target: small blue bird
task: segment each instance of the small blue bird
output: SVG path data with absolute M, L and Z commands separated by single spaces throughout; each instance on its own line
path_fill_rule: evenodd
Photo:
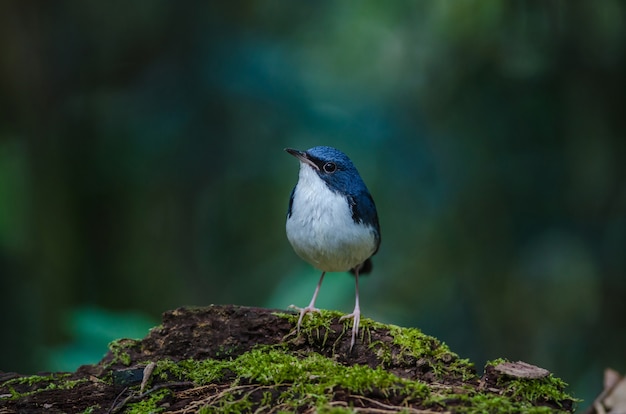
M 322 272 L 321 276 L 309 305 L 303 308 L 290 305 L 301 312 L 296 326 L 299 331 L 305 313 L 320 311 L 314 305 L 326 272 L 336 272 L 351 271 L 355 277 L 355 307 L 351 314 L 343 316 L 340 320 L 353 318 L 352 336 L 350 350 L 354 345 L 358 332 L 360 317 L 358 281 L 359 274 L 368 273 L 372 267 L 370 258 L 377 252 L 381 241 L 379 222 L 374 202 L 366 186 L 352 162 L 343 152 L 329 146 L 318 146 L 304 152 L 286 147 L 285 151 L 294 156 L 300 161 L 299 179 L 290 196 L 286 225 L 287 238 L 295 251 L 300 257 Z

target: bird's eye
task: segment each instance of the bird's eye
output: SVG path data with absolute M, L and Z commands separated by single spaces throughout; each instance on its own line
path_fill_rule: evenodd
M 336 168 L 336 166 L 335 164 L 331 162 L 328 162 L 323 165 L 323 170 L 327 173 L 331 173 L 335 172 Z

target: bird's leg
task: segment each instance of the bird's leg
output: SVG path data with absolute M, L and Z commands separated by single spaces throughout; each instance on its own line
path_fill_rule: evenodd
M 359 269 L 358 266 L 355 270 L 355 307 L 352 313 L 341 317 L 340 321 L 345 320 L 343 319 L 353 318 L 352 336 L 351 338 L 350 351 L 351 351 L 355 343 L 358 332 L 360 321 L 359 291 L 358 284 Z
M 299 332 L 300 328 L 303 318 L 306 313 L 315 312 L 321 312 L 317 307 L 316 309 L 314 305 L 326 272 L 322 272 L 322 273 L 310 303 L 307 307 L 303 308 L 298 307 L 292 304 L 289 307 L 300 311 L 300 315 L 297 324 L 297 331 Z

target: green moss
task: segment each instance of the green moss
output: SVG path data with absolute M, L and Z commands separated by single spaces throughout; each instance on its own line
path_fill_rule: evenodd
M 568 384 L 550 374 L 543 378 L 534 379 L 526 378 L 512 378 L 505 375 L 498 377 L 497 381 L 497 385 L 505 389 L 506 394 L 516 400 L 543 403 L 549 402 L 560 406 L 562 401 L 568 401 L 577 402 L 578 400 L 569 395 L 564 391 Z M 502 363 L 510 362 L 505 359 L 500 358 L 495 360 L 486 362 L 486 367 L 490 366 L 494 367 Z
M 83 414 L 91 414 L 96 413 L 101 411 L 101 406 L 98 404 L 91 406 L 86 408 L 82 413 Z
M 439 406 L 444 408 L 448 408 L 453 404 L 455 413 L 466 414 L 493 413 L 511 413 L 530 414 L 565 413 L 569 411 L 556 409 L 553 407 L 537 405 L 532 401 L 516 400 L 508 396 L 496 394 L 488 392 L 479 392 L 471 391 L 467 393 L 451 392 L 447 394 L 443 393 L 433 397 L 428 403 L 432 406 Z
M 398 365 L 413 366 L 418 361 L 423 364 L 427 364 L 438 378 L 453 376 L 465 381 L 476 377 L 474 366 L 468 359 L 461 359 L 443 343 L 437 339 L 423 333 L 419 329 L 411 328 L 403 328 L 393 325 L 387 325 L 379 323 L 367 318 L 361 319 L 360 341 L 367 345 L 370 350 L 376 354 L 383 366 Z M 332 323 L 336 322 L 343 314 L 336 311 L 323 310 L 319 313 L 308 314 L 304 319 L 299 333 L 310 342 L 322 342 L 322 346 L 326 345 Z M 392 342 L 371 341 L 371 333 L 375 331 L 388 331 L 392 338 Z M 291 313 L 274 313 L 274 315 L 287 319 L 295 326 L 299 315 Z M 343 327 L 342 335 L 337 338 L 336 343 L 352 328 L 352 320 L 345 320 Z
M 500 364 L 510 362 L 506 359 L 502 358 L 496 358 L 498 359 L 491 360 L 486 362 L 485 364 L 486 368 L 488 366 L 494 366 L 494 367 Z
M 109 344 L 109 351 L 113 354 L 114 358 L 111 364 L 120 363 L 128 367 L 131 363 L 131 357 L 127 350 L 132 348 L 137 345 L 138 341 L 130 339 L 119 339 L 114 341 Z
M 433 337 L 429 336 L 414 328 L 403 328 L 392 325 L 386 325 L 364 318 L 361 322 L 360 340 L 379 358 L 382 366 L 406 366 L 427 365 L 436 378 L 456 378 L 464 382 L 478 380 L 474 366 L 468 359 L 462 359 L 444 343 Z M 512 380 L 503 385 L 508 394 L 506 397 L 487 392 L 483 393 L 475 392 L 473 387 L 469 390 L 455 390 L 443 388 L 437 393 L 429 396 L 427 391 L 415 395 L 425 397 L 423 406 L 445 406 L 447 401 L 455 401 L 460 405 L 458 412 L 530 412 L 534 413 L 549 412 L 550 408 L 532 405 L 536 403 L 564 401 L 572 398 L 563 392 L 565 383 L 551 376 L 543 380 Z M 313 314 L 304 318 L 300 334 L 310 342 L 321 340 L 325 344 L 332 324 L 344 315 L 338 312 L 322 310 L 319 314 Z M 373 380 L 374 370 L 367 372 L 357 372 L 361 366 L 354 366 L 354 372 L 344 372 L 345 378 L 350 378 L 350 385 L 337 379 L 337 385 L 347 386 L 356 393 L 362 392 L 364 387 L 359 381 L 374 381 L 384 390 L 390 385 L 379 379 Z M 371 333 L 377 330 L 388 331 L 392 341 L 369 341 Z M 279 313 L 275 315 L 289 319 L 295 326 L 298 314 Z M 343 334 L 352 327 L 352 321 L 345 321 Z M 280 383 L 283 378 L 277 377 L 275 383 Z M 496 359 L 495 364 L 506 361 Z
M 515 399 L 521 401 L 527 401 L 541 403 L 550 402 L 561 406 L 561 401 L 565 401 L 569 400 L 573 402 L 577 401 L 576 399 L 564 392 L 564 390 L 567 384 L 551 374 L 545 378 L 535 379 L 526 379 L 522 378 L 514 379 L 499 379 L 497 384 L 505 387 L 506 393 Z
M 164 407 L 160 407 L 162 399 L 171 394 L 170 390 L 163 389 L 149 395 L 147 398 L 140 401 L 128 404 L 124 412 L 126 414 L 141 414 L 156 413 L 164 411 Z
M 402 379 L 380 368 L 373 369 L 363 365 L 345 366 L 337 363 L 316 353 L 300 358 L 289 354 L 283 350 L 261 347 L 242 355 L 234 361 L 235 365 L 231 369 L 239 376 L 263 384 L 275 384 L 292 383 L 294 387 L 305 393 L 324 394 L 326 389 L 338 387 L 360 394 L 374 389 L 402 391 L 413 396 L 425 396 L 428 392 L 427 387 L 423 384 Z
M 25 385 L 32 386 L 40 384 L 43 382 L 49 382 L 54 381 L 61 380 L 70 376 L 70 374 L 61 374 L 39 375 L 35 375 L 15 378 L 7 381 L 3 383 L 3 386 L 21 385 Z
M 226 392 L 217 400 L 212 402 L 212 407 L 219 407 L 219 412 L 242 412 L 252 407 L 249 397 L 252 393 L 258 393 L 256 401 L 260 400 L 262 405 L 293 410 L 299 407 L 325 407 L 332 398 L 335 392 L 341 391 L 359 395 L 374 392 L 389 396 L 400 395 L 407 399 L 425 399 L 428 395 L 428 387 L 423 383 L 400 378 L 380 368 L 374 369 L 362 365 L 345 366 L 315 353 L 302 357 L 290 355 L 285 348 L 264 346 L 252 350 L 234 359 L 221 361 L 213 360 L 196 361 L 188 360 L 175 363 L 171 361 L 162 361 L 158 363 L 155 373 L 163 378 L 183 380 L 190 380 L 200 385 L 219 382 L 228 373 L 236 378 L 231 385 L 230 392 Z M 277 387 L 282 391 L 278 394 L 271 394 L 263 386 Z M 207 407 L 205 412 L 214 412 Z
M 388 327 L 393 338 L 393 345 L 399 347 L 400 351 L 396 359 L 401 361 L 408 359 L 421 359 L 428 363 L 437 377 L 450 376 L 457 377 L 464 381 L 467 381 L 476 377 L 474 366 L 468 359 L 460 359 L 458 355 L 450 350 L 446 344 L 433 337 L 423 334 L 420 330 L 413 328 L 402 328 L 392 325 Z
M 332 329 L 331 325 L 339 319 L 343 314 L 337 311 L 326 310 L 322 310 L 319 312 L 312 312 L 306 315 L 303 319 L 299 335 L 307 339 L 309 343 L 321 343 L 321 347 L 327 345 L 328 336 Z M 296 326 L 299 316 L 297 313 L 272 313 L 276 316 L 287 319 L 295 326 Z M 345 327 L 343 332 L 337 340 L 338 342 L 345 332 Z
M 170 360 L 158 360 L 153 376 L 157 376 L 164 380 L 184 380 L 191 381 L 199 385 L 210 384 L 222 378 L 224 369 L 228 366 L 224 361 L 208 359 L 206 360 L 198 360 L 188 359 L 176 363 Z
M 354 414 L 355 410 L 349 408 L 343 407 L 321 407 L 316 411 L 317 413 L 318 414 Z
M 228 394 L 221 399 L 216 406 L 205 406 L 199 410 L 199 414 L 211 414 L 215 413 L 224 414 L 239 414 L 245 412 L 250 412 L 254 406 L 254 403 L 245 396 L 241 397 L 235 394 Z
M 44 376 L 38 375 L 16 378 L 3 382 L 2 386 L 7 388 L 11 394 L 10 400 L 16 399 L 46 391 L 61 389 L 71 389 L 79 384 L 87 381 L 87 379 L 73 380 L 66 380 L 64 379 L 70 377 L 70 374 L 52 374 Z M 25 385 L 29 387 L 30 391 L 21 393 L 14 388 L 21 385 Z
M 409 366 L 414 365 L 418 362 L 422 364 L 427 364 L 437 378 L 450 377 L 456 377 L 463 381 L 467 381 L 476 378 L 474 366 L 468 359 L 461 359 L 444 343 L 435 338 L 425 334 L 415 328 L 403 328 L 393 325 L 385 325 L 366 319 L 364 324 L 368 330 L 387 330 L 392 338 L 391 343 L 384 343 L 380 341 L 370 343 L 369 348 L 377 354 L 383 365 L 405 365 Z
M 363 365 L 345 366 L 316 353 L 300 356 L 290 354 L 286 347 L 261 346 L 230 360 L 211 360 L 160 361 L 154 373 L 164 379 L 194 381 L 197 385 L 222 384 L 221 391 L 211 398 L 201 412 L 205 413 L 224 412 L 247 412 L 264 407 L 290 412 L 307 407 L 323 413 L 350 413 L 354 411 L 347 406 L 334 406 L 330 403 L 337 392 L 366 396 L 371 393 L 403 401 L 403 405 L 411 403 L 433 408 L 455 406 L 454 411 L 461 413 L 503 412 L 512 413 L 542 413 L 555 412 L 550 407 L 534 406 L 537 399 L 548 399 L 555 401 L 569 397 L 562 392 L 563 382 L 550 377 L 551 388 L 540 381 L 532 385 L 531 379 L 525 385 L 516 380 L 511 382 L 513 397 L 487 392 L 477 392 L 474 387 L 448 387 L 440 385 L 430 392 L 428 384 L 400 378 L 380 368 L 373 369 Z M 446 348 L 428 350 L 422 349 L 422 355 L 447 355 Z
M 378 356 L 381 365 L 377 368 L 361 365 L 346 366 L 315 352 L 292 351 L 288 342 L 271 346 L 260 346 L 237 357 L 227 358 L 233 349 L 220 349 L 220 359 L 171 361 L 167 360 L 157 361 L 152 377 L 155 381 L 191 381 L 200 387 L 208 385 L 211 391 L 200 401 L 194 402 L 201 413 L 235 413 L 271 410 L 278 413 L 306 410 L 327 414 L 342 414 L 355 412 L 350 404 L 368 403 L 369 399 L 380 401 L 398 411 L 409 406 L 435 410 L 450 409 L 459 413 L 532 413 L 566 412 L 568 407 L 558 409 L 560 402 L 574 400 L 563 391 L 567 384 L 551 375 L 541 379 L 524 379 L 497 377 L 499 391 L 495 393 L 478 387 L 478 379 L 471 363 L 452 352 L 446 344 L 415 329 L 382 324 L 363 318 L 359 340 Z M 331 329 L 342 315 L 338 312 L 324 311 L 305 318 L 300 334 L 305 340 L 315 344 L 335 347 L 351 328 L 353 322 L 347 321 L 338 339 Z M 32 376 L 13 379 L 3 383 L 13 398 L 47 390 L 71 388 L 85 380 L 69 381 L 69 374 L 53 374 L 46 376 Z M 164 401 L 172 392 L 165 389 L 142 395 L 142 400 L 126 405 L 126 413 L 137 414 L 163 411 Z M 109 344 L 114 361 L 128 365 L 132 363 L 129 351 L 138 344 L 132 340 L 118 340 Z M 385 366 L 413 369 L 428 373 L 429 383 L 399 377 L 385 370 Z M 290 320 L 295 325 L 298 316 L 293 314 L 277 314 Z M 384 334 L 375 336 L 383 339 L 372 342 L 371 338 L 377 330 Z M 98 406 L 86 408 L 83 414 L 98 411 Z M 494 366 L 507 360 L 500 359 L 487 363 Z M 328 343 L 330 337 L 336 338 L 334 343 Z M 28 387 L 28 393 L 18 393 Z
M 158 361 L 154 376 L 167 381 L 191 381 L 199 386 L 212 384 L 217 390 L 204 401 L 201 413 L 234 413 L 268 409 L 278 412 L 292 412 L 306 408 L 327 414 L 353 413 L 353 409 L 344 403 L 335 404 L 337 394 L 341 395 L 341 401 L 356 401 L 360 398 L 375 398 L 386 397 L 390 403 L 401 401 L 398 410 L 411 405 L 434 409 L 454 407 L 456 413 L 546 413 L 556 411 L 552 408 L 536 405 L 544 403 L 554 404 L 569 398 L 563 391 L 565 384 L 560 380 L 551 376 L 543 380 L 510 380 L 501 385 L 506 395 L 480 390 L 470 383 L 478 380 L 472 364 L 466 359 L 460 359 L 446 344 L 415 329 L 380 324 L 363 318 L 360 338 L 379 358 L 382 367 L 374 368 L 361 365 L 345 366 L 317 353 L 294 354 L 286 343 L 274 346 L 260 346 L 235 358 L 215 360 Z M 300 334 L 308 342 L 335 347 L 339 339 L 333 345 L 328 343 L 332 326 L 343 315 L 339 312 L 324 311 L 305 317 Z M 459 386 L 426 384 L 420 381 L 401 378 L 383 369 L 385 365 L 417 367 L 433 373 L 435 378 L 457 378 L 467 385 Z M 371 342 L 370 335 L 377 330 L 389 332 L 388 339 Z M 276 314 L 288 319 L 295 325 L 298 316 L 294 314 Z M 351 321 L 347 321 L 340 339 L 351 327 Z M 505 360 L 492 361 L 495 365 Z
M 449 407 L 450 404 L 454 405 L 454 412 L 461 414 L 503 413 L 536 414 L 541 414 L 556 413 L 560 412 L 565 413 L 565 411 L 560 411 L 548 406 L 534 406 L 532 401 L 517 401 L 507 396 L 495 394 L 487 392 L 477 392 L 472 391 L 465 393 L 452 393 L 437 395 L 430 402 L 433 406 L 437 405 L 441 407 Z

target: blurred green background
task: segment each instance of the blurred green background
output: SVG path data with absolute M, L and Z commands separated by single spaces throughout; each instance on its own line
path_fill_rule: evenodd
M 363 316 L 404 326 L 414 326 L 447 342 L 456 352 L 481 364 L 498 356 L 544 366 L 570 383 L 575 395 L 589 401 L 600 391 L 604 366 L 626 371 L 626 81 L 625 2 L 545 1 L 180 2 L 150 1 L 74 1 L 0 1 L 0 371 L 74 370 L 81 363 L 98 362 L 111 338 L 144 336 L 163 311 L 184 305 L 231 304 L 284 308 L 308 303 L 319 274 L 295 255 L 285 237 L 284 224 L 288 196 L 297 179 L 298 164 L 282 148 L 332 145 L 346 152 L 357 165 L 377 203 L 384 239 L 372 274 L 362 281 Z M 326 279 L 317 305 L 349 312 L 353 305 L 353 278 L 338 273 Z

